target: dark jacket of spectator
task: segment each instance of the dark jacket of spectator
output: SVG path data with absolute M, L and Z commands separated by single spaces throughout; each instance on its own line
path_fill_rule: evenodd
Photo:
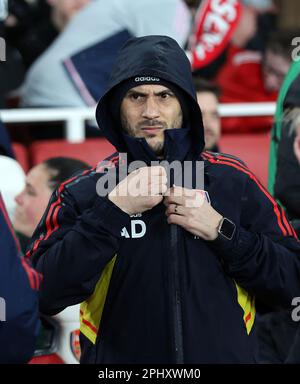
M 0 194 L 0 247 L 1 251 L 0 264 L 0 363 L 25 363 L 32 357 L 39 328 L 38 296 L 38 292 L 41 276 L 31 268 L 26 260 L 18 256 L 20 252 L 10 223 L 5 209 L 3 201 Z

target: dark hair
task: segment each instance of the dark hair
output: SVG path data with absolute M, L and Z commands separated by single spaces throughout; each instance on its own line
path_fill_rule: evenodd
M 288 29 L 286 30 L 279 30 L 271 34 L 269 39 L 266 45 L 266 50 L 270 51 L 277 55 L 279 55 L 283 57 L 289 61 L 292 61 L 292 52 L 295 48 L 296 47 L 292 45 L 292 41 L 295 37 L 300 36 L 300 30 L 298 29 Z
M 208 92 L 212 93 L 217 97 L 215 98 L 219 98 L 220 94 L 220 89 L 218 86 L 211 82 L 200 77 L 194 76 L 193 79 L 195 89 L 197 93 L 204 92 Z
M 49 170 L 50 176 L 48 185 L 51 190 L 55 190 L 60 184 L 70 178 L 76 174 L 84 171 L 85 170 L 90 169 L 90 166 L 86 163 L 80 160 L 71 158 L 63 157 L 57 157 L 53 158 L 46 159 L 42 164 Z

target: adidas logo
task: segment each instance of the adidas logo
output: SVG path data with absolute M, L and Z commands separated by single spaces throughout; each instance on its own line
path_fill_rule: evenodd
M 135 82 L 160 82 L 160 79 L 155 77 L 136 77 L 135 80 Z

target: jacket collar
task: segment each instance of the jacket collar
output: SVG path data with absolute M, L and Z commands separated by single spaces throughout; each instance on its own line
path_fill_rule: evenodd
M 186 128 L 179 129 L 170 129 L 165 131 L 164 158 L 162 159 L 171 162 L 176 160 L 181 161 L 189 159 L 193 157 L 191 153 L 191 145 L 190 130 Z M 157 161 L 159 160 L 144 138 L 138 138 L 132 137 L 126 134 L 122 134 L 126 143 L 130 157 L 134 160 L 139 160 L 144 162 L 149 165 L 151 161 Z

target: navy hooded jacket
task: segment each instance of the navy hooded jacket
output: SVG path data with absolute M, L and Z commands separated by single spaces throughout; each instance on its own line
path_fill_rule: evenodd
M 26 363 L 33 355 L 36 340 L 40 324 L 38 306 L 38 290 L 40 282 L 40 277 L 38 273 L 32 269 L 24 258 L 19 257 L 20 250 L 18 248 L 9 219 L 0 194 L 0 247 L 1 251 L 0 264 L 0 363 Z
M 47 314 L 55 314 L 70 305 L 81 303 L 81 363 L 254 363 L 255 298 L 273 305 L 289 307 L 292 298 L 300 294 L 300 246 L 282 211 L 243 162 L 228 155 L 204 152 L 204 136 L 201 116 L 193 86 L 189 61 L 174 40 L 161 36 L 148 36 L 129 40 L 121 51 L 112 73 L 111 86 L 98 104 L 97 121 L 104 134 L 119 151 L 108 158 L 112 169 L 118 169 L 119 152 L 126 152 L 131 160 L 144 160 L 148 165 L 155 157 L 144 139 L 128 138 L 119 131 L 119 112 L 110 104 L 116 87 L 126 79 L 145 76 L 162 78 L 180 88 L 189 108 L 185 129 L 172 129 L 165 132 L 165 157 L 169 160 L 203 160 L 205 169 L 205 188 L 215 209 L 237 225 L 233 240 L 218 239 L 209 243 L 177 226 L 175 233 L 167 222 L 163 203 L 150 210 L 130 217 L 108 199 L 96 194 L 96 183 L 109 172 L 98 167 L 62 184 L 52 197 L 43 218 L 34 235 L 27 256 L 31 258 L 44 277 L 41 289 L 40 309 Z

